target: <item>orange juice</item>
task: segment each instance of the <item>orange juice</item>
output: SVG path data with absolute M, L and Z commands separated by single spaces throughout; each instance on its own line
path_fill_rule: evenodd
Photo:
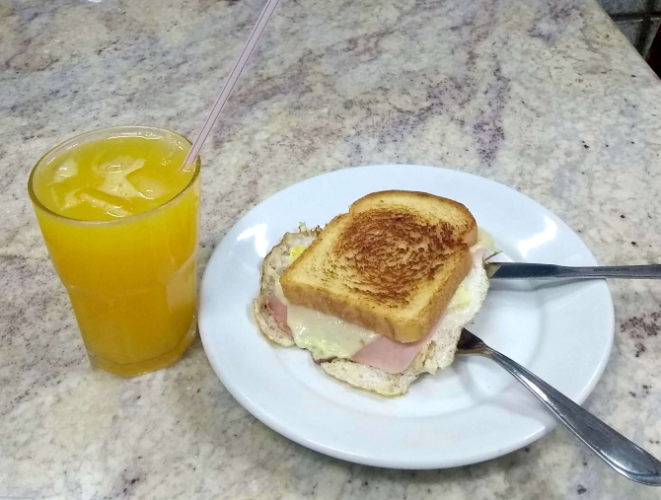
M 180 168 L 191 145 L 185 138 L 165 130 L 146 127 L 119 127 L 92 132 L 72 139 L 57 147 L 41 159 L 31 174 L 29 188 L 36 214 L 53 263 L 70 297 L 90 360 L 93 365 L 123 376 L 132 376 L 163 367 L 176 361 L 186 349 L 195 335 L 196 283 L 196 256 L 199 206 L 199 159 L 191 168 Z

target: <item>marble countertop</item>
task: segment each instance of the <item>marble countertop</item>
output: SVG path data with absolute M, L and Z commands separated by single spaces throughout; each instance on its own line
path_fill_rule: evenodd
M 392 471 L 349 464 L 317 454 L 291 442 L 262 425 L 233 400 L 211 370 L 198 340 L 177 366 L 138 378 L 123 380 L 89 367 L 66 294 L 51 266 L 25 190 L 29 170 L 47 149 L 76 133 L 110 125 L 151 124 L 194 135 L 262 5 L 262 0 L 115 0 L 27 2 L 0 0 L 0 211 L 0 498 L 87 499 L 146 498 L 300 499 L 314 497 L 344 499 L 653 499 L 660 491 L 634 484 L 614 473 L 560 428 L 527 448 L 487 463 L 449 470 L 414 472 Z M 659 262 L 661 258 L 661 84 L 594 0 L 369 0 L 349 2 L 283 0 L 224 116 L 204 148 L 201 272 L 215 245 L 241 214 L 276 191 L 318 173 L 361 164 L 398 163 L 444 165 L 493 179 L 524 192 L 560 216 L 580 234 L 602 264 Z M 661 283 L 650 281 L 611 282 L 617 317 L 614 348 L 606 372 L 585 406 L 657 456 L 661 456 Z

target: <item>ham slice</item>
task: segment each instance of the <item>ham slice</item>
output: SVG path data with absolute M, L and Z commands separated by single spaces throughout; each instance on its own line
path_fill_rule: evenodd
M 381 369 L 387 373 L 392 374 L 399 374 L 406 370 L 411 364 L 422 348 L 428 341 L 435 329 L 432 329 L 428 335 L 418 341 L 410 343 L 400 343 L 385 336 L 381 336 L 369 344 L 364 347 L 353 356 L 351 360 L 357 363 Z
M 478 267 L 479 266 L 484 266 L 484 262 L 486 253 L 486 249 L 485 249 L 479 245 L 474 245 L 471 249 L 471 254 L 474 262 L 474 266 Z
M 280 301 L 275 295 L 270 295 L 266 297 L 265 304 L 268 311 L 273 318 L 278 324 L 281 329 L 287 333 L 291 334 L 291 330 L 287 323 L 287 306 Z

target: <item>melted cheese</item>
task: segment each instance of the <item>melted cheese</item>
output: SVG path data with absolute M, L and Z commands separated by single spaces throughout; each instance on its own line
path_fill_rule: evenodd
M 490 257 L 501 252 L 495 244 L 494 238 L 489 232 L 482 228 L 478 227 L 477 245 L 483 248 L 486 252 L 488 257 Z
M 465 283 L 462 281 L 457 289 L 457 290 L 447 306 L 448 312 L 453 312 L 464 309 L 470 305 L 471 300 L 471 296 Z
M 380 336 L 378 333 L 347 322 L 333 316 L 306 307 L 290 304 L 284 296 L 280 283 L 276 282 L 275 296 L 287 306 L 287 323 L 291 330 L 294 340 L 298 347 L 309 350 L 315 360 L 334 358 L 350 358 L 366 345 L 370 343 Z

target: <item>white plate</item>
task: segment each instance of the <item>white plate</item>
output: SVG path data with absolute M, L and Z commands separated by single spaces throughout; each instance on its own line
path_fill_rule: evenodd
M 555 421 L 538 401 L 497 365 L 480 357 L 460 357 L 451 367 L 433 376 L 427 374 L 413 384 L 407 396 L 385 398 L 352 388 L 327 376 L 303 349 L 275 347 L 262 337 L 252 318 L 251 303 L 258 292 L 262 259 L 287 231 L 294 231 L 302 220 L 310 226 L 323 225 L 366 193 L 387 189 L 421 190 L 464 202 L 481 226 L 490 232 L 508 260 L 594 266 L 598 263 L 585 245 L 558 217 L 527 197 L 507 187 L 479 177 L 447 169 L 405 165 L 384 165 L 341 170 L 303 181 L 280 192 L 256 206 L 231 228 L 212 256 L 203 278 L 199 322 L 200 334 L 210 363 L 226 388 L 254 416 L 279 433 L 313 450 L 352 462 L 385 467 L 415 469 L 451 467 L 479 462 L 508 453 L 537 440 L 554 427 Z M 471 329 L 492 346 L 524 365 L 578 403 L 583 402 L 595 386 L 607 363 L 614 331 L 613 303 L 605 281 L 563 283 L 493 282 L 487 300 Z

